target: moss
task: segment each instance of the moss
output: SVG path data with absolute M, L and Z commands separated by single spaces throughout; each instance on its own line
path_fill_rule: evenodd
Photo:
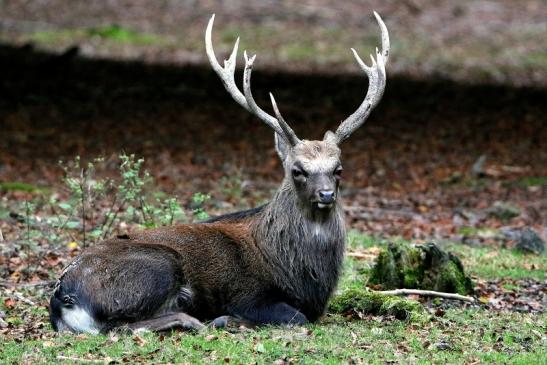
M 2 182 L 4 183 L 0 183 L 0 191 L 12 191 L 31 192 L 35 192 L 40 190 L 39 188 L 33 185 L 25 183 L 17 182 Z
M 429 317 L 424 308 L 417 302 L 391 295 L 387 295 L 360 288 L 355 288 L 346 290 L 342 293 L 332 299 L 329 305 L 329 311 L 335 313 L 342 313 L 355 312 L 362 313 L 366 315 L 390 315 L 400 320 L 416 321 L 421 322 L 428 320 Z
M 547 186 L 547 177 L 545 176 L 532 176 L 528 177 L 525 177 L 519 180 L 518 183 L 521 186 L 527 187 L 538 186 Z
M 466 276 L 460 260 L 452 254 L 442 251 L 433 243 L 422 245 L 412 245 L 405 243 L 389 243 L 387 248 L 381 252 L 372 271 L 368 284 L 379 285 L 385 290 L 403 288 L 432 290 L 465 294 L 472 292 L 473 288 L 470 278 Z

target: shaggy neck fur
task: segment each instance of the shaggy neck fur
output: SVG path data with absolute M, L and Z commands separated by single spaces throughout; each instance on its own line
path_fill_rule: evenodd
M 305 206 L 298 200 L 291 182 L 285 179 L 281 187 L 277 192 L 273 199 L 254 221 L 251 228 L 255 241 L 265 260 L 271 268 L 277 285 L 294 300 L 296 305 L 312 320 L 322 314 L 329 298 L 336 286 L 340 272 L 344 251 L 345 231 L 342 207 L 337 203 L 330 211 L 313 210 L 309 204 Z

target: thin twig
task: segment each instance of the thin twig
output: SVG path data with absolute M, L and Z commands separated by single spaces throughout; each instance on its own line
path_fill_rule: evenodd
M 173 225 L 174 215 L 174 213 L 173 208 L 171 203 L 170 202 L 168 203 L 170 214 L 170 220 L 169 224 L 170 226 Z M 178 203 L 178 199 L 176 197 L 174 201 Z M 1 234 L 1 229 L 0 231 L 0 236 Z
M 74 214 L 74 210 L 76 210 L 72 207 L 70 211 L 70 212 L 67 213 L 66 218 L 62 224 L 59 227 L 58 226 L 56 231 L 58 235 L 59 234 L 63 231 L 66 225 L 70 219 Z
M 4 240 L 4 238 L 1 228 L 0 229 L 0 242 L 3 242 Z
M 126 202 L 126 199 L 124 198 L 121 203 L 120 205 L 114 214 L 114 215 L 108 224 L 105 231 L 103 232 L 102 239 L 104 240 L 109 233 L 110 230 L 118 215 L 124 207 Z
M 475 300 L 473 297 L 465 296 L 453 293 L 440 292 L 427 290 L 405 289 L 394 289 L 396 290 L 378 291 L 376 292 L 387 295 L 414 295 L 429 296 L 446 298 L 450 299 L 454 299 L 473 303 Z
M 414 219 L 423 219 L 423 216 L 421 214 L 412 212 L 407 210 L 401 210 L 381 208 L 377 208 L 357 206 L 350 206 L 344 207 L 344 211 L 345 211 L 351 215 L 361 218 L 367 218 L 365 213 L 369 213 L 376 217 L 379 216 L 391 215 L 400 216 L 406 217 Z
M 85 195 L 86 179 L 87 175 L 84 171 L 84 169 L 81 169 L 80 184 L 81 195 L 82 215 L 82 219 L 83 241 L 83 246 L 85 249 L 86 245 L 86 226 L 85 207 L 85 201 L 86 193 Z
M 102 224 L 101 223 L 100 231 L 103 235 L 104 232 L 104 229 L 108 222 L 110 217 L 114 210 L 115 205 L 117 201 L 117 194 L 115 194 L 113 198 L 110 206 L 108 211 Z
M 141 196 L 140 198 L 139 196 L 139 200 L 140 208 L 143 218 L 143 224 L 146 224 L 147 222 L 145 213 L 146 209 L 146 204 Z
M 29 274 L 32 272 L 30 255 L 31 246 L 30 237 L 30 211 L 29 202 L 27 201 L 25 202 L 26 210 L 26 227 L 27 239 L 26 250 L 27 269 Z

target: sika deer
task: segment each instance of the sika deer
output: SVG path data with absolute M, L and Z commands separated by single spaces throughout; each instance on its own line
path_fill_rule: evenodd
M 234 79 L 238 41 L 223 68 L 214 55 L 211 39 L 214 16 L 210 18 L 205 37 L 207 55 L 213 68 L 234 100 L 269 126 L 275 131 L 275 145 L 285 171 L 283 182 L 270 203 L 258 208 L 226 215 L 198 224 L 191 224 L 147 230 L 124 239 L 113 239 L 87 250 L 66 268 L 57 283 L 50 304 L 50 319 L 55 330 L 97 333 L 124 326 L 134 329 L 163 330 L 175 327 L 198 329 L 203 326 L 200 321 L 217 318 L 213 323 L 222 326 L 228 316 L 258 324 L 301 324 L 319 319 L 338 281 L 344 252 L 345 232 L 342 208 L 337 197 L 342 170 L 339 144 L 363 124 L 382 96 L 386 81 L 385 66 L 389 53 L 388 32 L 379 15 L 375 13 L 382 35 L 382 50 L 372 57 L 372 66 L 367 66 L 352 48 L 354 56 L 369 80 L 367 95 L 358 109 L 341 124 L 335 132 L 327 131 L 322 141 L 300 140 L 281 115 L 270 93 L 275 117 L 268 114 L 255 103 L 251 91 L 251 73 L 255 56 L 245 58 L 243 93 L 237 88 Z

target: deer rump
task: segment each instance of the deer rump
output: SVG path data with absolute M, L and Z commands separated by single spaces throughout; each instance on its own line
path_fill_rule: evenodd
M 343 211 L 338 198 L 342 169 L 340 144 L 363 124 L 382 97 L 386 82 L 385 66 L 389 55 L 389 38 L 387 29 L 379 15 L 374 13 L 382 34 L 382 50 L 377 50 L 371 66 L 366 65 L 352 48 L 354 56 L 369 81 L 367 94 L 357 110 L 342 122 L 335 132 L 327 131 L 322 140 L 301 140 L 282 117 L 271 93 L 271 101 L 275 116 L 268 114 L 256 104 L 251 91 L 251 75 L 255 56 L 248 57 L 246 51 L 242 93 L 234 81 L 239 38 L 223 67 L 219 64 L 214 53 L 212 42 L 213 14 L 205 32 L 206 53 L 213 69 L 220 77 L 225 88 L 235 101 L 274 130 L 275 146 L 284 170 L 284 179 L 270 203 L 260 208 L 226 215 L 203 223 L 147 230 L 124 239 L 111 240 L 87 250 L 65 269 L 56 285 L 50 303 L 50 317 L 54 330 L 98 333 L 122 326 L 135 330 L 145 329 L 158 331 L 178 327 L 197 330 L 203 327 L 201 320 L 212 319 L 215 326 L 224 326 L 228 317 L 258 324 L 302 324 L 320 318 L 337 283 L 343 258 L 345 235 Z
M 291 269 L 286 269 L 287 276 L 282 278 L 276 273 L 269 271 L 248 232 L 248 218 L 260 213 L 264 207 L 235 213 L 211 219 L 201 224 L 185 225 L 149 230 L 125 239 L 110 240 L 87 250 L 66 268 L 57 284 L 50 302 L 50 318 L 53 328 L 57 331 L 85 332 L 94 334 L 107 332 L 118 327 L 126 326 L 134 330 L 139 328 L 157 330 L 179 327 L 187 329 L 198 329 L 202 327 L 200 321 L 229 315 L 255 323 L 288 324 L 300 324 L 316 320 L 322 313 L 334 286 L 326 290 L 310 277 L 306 292 L 317 291 L 315 295 L 307 294 L 308 300 L 299 299 L 281 288 L 303 278 L 290 278 Z M 222 327 L 222 321 L 215 324 Z

